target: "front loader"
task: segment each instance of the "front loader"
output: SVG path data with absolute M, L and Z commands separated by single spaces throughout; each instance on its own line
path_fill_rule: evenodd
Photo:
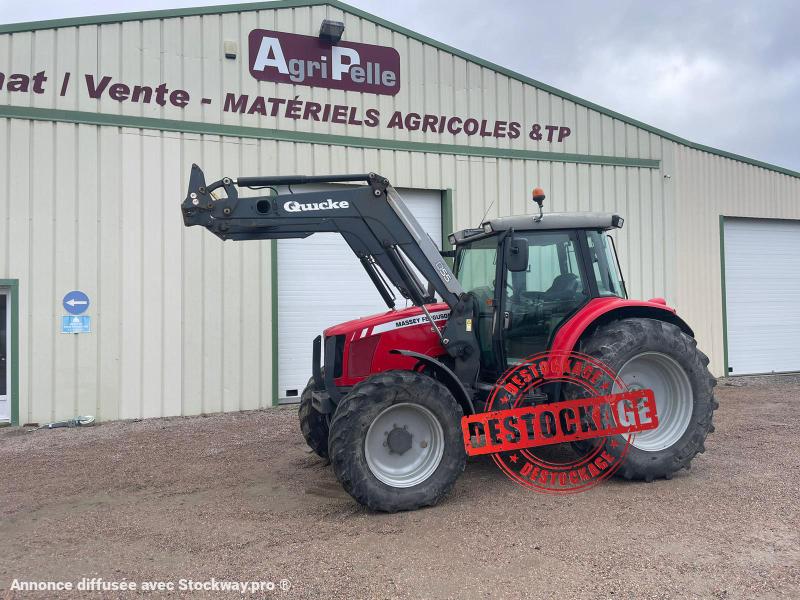
M 712 394 L 715 381 L 707 369 L 708 359 L 697 349 L 692 330 L 663 299 L 629 300 L 610 232 L 623 226 L 621 216 L 602 213 L 542 213 L 542 190 L 533 192 L 540 214 L 489 219 L 476 228 L 451 233 L 452 253 L 440 252 L 386 179 L 374 173 L 357 175 L 224 178 L 208 185 L 200 168 L 193 164 L 187 195 L 182 205 L 185 226 L 201 225 L 224 240 L 304 238 L 318 232 L 338 232 L 350 246 L 388 307 L 388 312 L 334 325 L 314 340 L 310 380 L 300 399 L 300 427 L 309 446 L 322 458 L 329 458 L 340 484 L 360 503 L 380 511 L 409 510 L 437 503 L 451 488 L 467 464 L 460 418 L 484 411 L 498 377 L 533 353 L 576 350 L 597 358 L 611 368 L 628 389 L 654 390 L 659 427 L 634 435 L 619 474 L 628 479 L 670 478 L 703 450 L 717 404 Z M 537 395 L 536 402 L 558 402 L 575 393 L 567 387 L 553 384 Z M 324 192 L 293 192 L 292 187 L 315 183 L 362 183 Z M 238 188 L 269 189 L 274 195 L 239 198 Z M 414 306 L 397 310 L 395 290 Z M 618 444 L 614 436 L 597 439 L 598 444 Z M 347 302 L 346 294 L 330 301 Z

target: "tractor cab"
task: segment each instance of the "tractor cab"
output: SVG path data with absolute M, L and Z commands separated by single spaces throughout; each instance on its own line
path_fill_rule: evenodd
M 607 232 L 622 226 L 624 220 L 615 214 L 595 213 L 552 213 L 538 216 L 527 215 L 497 218 L 485 221 L 480 228 L 457 231 L 449 237 L 456 249 L 454 271 L 464 290 L 476 298 L 478 317 L 476 330 L 480 348 L 483 374 L 488 380 L 530 355 L 546 350 L 559 327 L 593 298 L 612 296 L 623 298 L 627 296 L 613 241 Z

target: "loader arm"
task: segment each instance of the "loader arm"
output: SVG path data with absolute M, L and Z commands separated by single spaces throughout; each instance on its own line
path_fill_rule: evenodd
M 250 240 L 304 238 L 318 232 L 340 233 L 359 260 L 389 308 L 394 309 L 394 297 L 386 279 L 406 298 L 427 313 L 426 305 L 434 302 L 435 293 L 451 308 L 451 314 L 443 332 L 431 321 L 448 353 L 455 358 L 455 372 L 467 386 L 474 386 L 479 368 L 478 342 L 470 322 L 474 314 L 474 300 L 464 290 L 430 238 L 386 179 L 376 174 L 340 175 L 312 177 L 298 176 L 280 176 L 225 178 L 207 185 L 203 172 L 197 165 L 193 165 L 187 195 L 181 207 L 185 226 L 201 225 L 224 240 Z M 335 191 L 291 193 L 240 198 L 236 187 L 268 188 L 315 183 L 336 183 L 340 182 L 365 182 L 364 186 L 351 186 Z M 415 273 L 411 266 L 416 268 L 423 281 Z

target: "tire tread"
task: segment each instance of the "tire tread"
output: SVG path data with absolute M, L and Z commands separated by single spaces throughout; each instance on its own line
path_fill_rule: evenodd
M 298 415 L 301 431 L 306 442 L 311 449 L 319 456 L 324 459 L 328 459 L 329 425 L 328 418 L 313 407 L 312 399 L 313 385 L 313 379 L 311 379 L 302 393 L 298 411 Z
M 336 477 L 347 492 L 361 504 L 373 510 L 392 512 L 415 509 L 436 504 L 451 490 L 456 480 L 465 468 L 466 458 L 460 437 L 455 441 L 461 445 L 462 452 L 448 457 L 447 451 L 435 473 L 425 482 L 414 487 L 400 490 L 385 485 L 376 479 L 360 459 L 363 454 L 363 440 L 369 427 L 363 420 L 366 405 L 377 402 L 392 403 L 401 395 L 413 389 L 413 396 L 418 398 L 431 397 L 442 399 L 441 406 L 446 419 L 460 428 L 462 409 L 445 386 L 432 378 L 417 372 L 396 370 L 378 373 L 359 383 L 341 400 L 331 422 L 328 452 Z M 442 480 L 428 484 L 444 469 Z M 448 443 L 445 423 L 441 423 L 445 431 L 445 447 Z
M 631 447 L 624 466 L 618 473 L 622 478 L 650 481 L 657 478 L 671 478 L 674 473 L 684 468 L 689 469 L 693 458 L 705 450 L 705 441 L 709 433 L 713 431 L 713 412 L 720 405 L 714 397 L 713 389 L 717 382 L 708 370 L 709 358 L 697 348 L 696 340 L 685 333 L 677 326 L 668 322 L 645 318 L 632 318 L 613 321 L 598 328 L 589 338 L 582 341 L 581 351 L 598 359 L 614 368 L 619 368 L 620 357 L 629 354 L 632 348 L 646 349 L 651 348 L 679 358 L 689 378 L 694 394 L 694 403 L 692 419 L 684 436 L 670 448 L 646 454 L 653 456 L 653 460 L 644 460 L 637 456 L 644 452 Z

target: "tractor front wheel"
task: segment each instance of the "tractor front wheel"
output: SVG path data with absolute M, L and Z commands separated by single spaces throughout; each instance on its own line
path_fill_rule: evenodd
M 308 383 L 301 396 L 298 414 L 301 430 L 305 440 L 309 447 L 319 456 L 324 459 L 328 459 L 328 449 L 329 427 L 330 416 L 319 412 L 314 407 L 312 401 L 312 394 L 314 387 L 314 381 L 312 377 Z
M 709 432 L 713 431 L 712 416 L 718 405 L 712 391 L 717 382 L 707 368 L 709 360 L 697 347 L 696 341 L 675 325 L 658 320 L 643 318 L 631 318 L 612 322 L 600 327 L 587 339 L 582 342 L 581 351 L 599 359 L 614 371 L 628 390 L 653 389 L 659 423 L 657 428 L 635 434 L 624 463 L 618 473 L 623 478 L 651 481 L 656 478 L 671 478 L 674 472 L 689 467 L 692 458 L 705 450 L 704 443 Z M 615 388 L 614 393 L 622 391 Z
M 347 492 L 360 503 L 374 510 L 389 512 L 414 509 L 435 504 L 448 493 L 465 467 L 466 457 L 460 425 L 462 410 L 449 390 L 443 385 L 427 375 L 410 371 L 388 371 L 376 374 L 357 384 L 340 402 L 330 425 L 329 455 L 337 478 Z

